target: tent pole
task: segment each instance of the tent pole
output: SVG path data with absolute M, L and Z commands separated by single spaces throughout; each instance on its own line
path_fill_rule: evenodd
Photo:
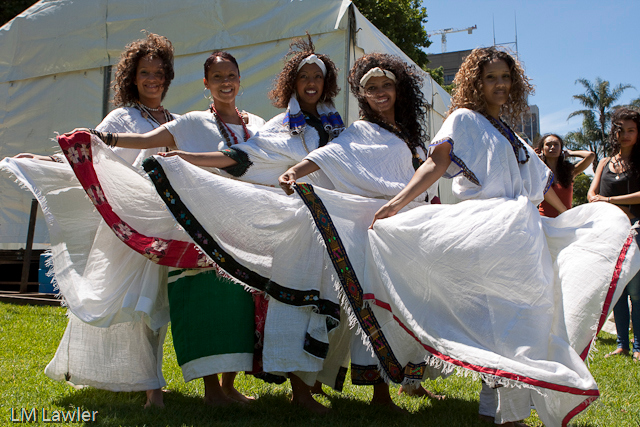
M 20 287 L 19 294 L 27 293 L 29 272 L 31 263 L 31 258 L 37 212 L 38 203 L 36 199 L 32 199 L 28 231 L 26 246 L 25 252 L 24 252 Z
M 103 88 L 102 111 L 102 118 L 106 117 L 109 112 L 110 89 L 111 85 L 111 75 L 112 65 L 107 65 L 109 66 L 102 67 L 103 75 Z

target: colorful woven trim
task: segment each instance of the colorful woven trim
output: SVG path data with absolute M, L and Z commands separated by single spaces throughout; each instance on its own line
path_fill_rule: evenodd
M 340 115 L 332 104 L 319 102 L 316 107 L 319 114 L 322 125 L 327 132 L 332 138 L 338 136 L 345 128 L 345 127 Z M 297 100 L 293 96 L 289 102 L 288 107 L 283 120 L 283 126 L 289 127 L 290 134 L 294 136 L 303 133 L 306 123 L 304 115 Z
M 286 304 L 297 306 L 313 306 L 317 308 L 319 313 L 332 317 L 338 323 L 341 315 L 339 304 L 320 298 L 318 290 L 302 291 L 288 288 L 278 284 L 241 265 L 231 255 L 226 252 L 204 228 L 182 202 L 179 195 L 171 185 L 158 161 L 152 156 L 144 161 L 143 167 L 154 184 L 158 193 L 176 220 L 184 229 L 199 247 L 214 260 L 214 262 L 236 279 L 254 288 L 265 292 L 275 299 Z
M 328 353 L 329 348 L 329 344 L 325 342 L 320 341 L 314 338 L 308 333 L 307 333 L 305 337 L 303 348 L 306 352 L 318 358 L 325 359 Z
M 444 143 L 448 143 L 451 147 L 450 156 L 451 161 L 461 168 L 461 173 L 471 182 L 479 186 L 481 186 L 480 182 L 472 171 L 467 166 L 462 159 L 455 155 L 454 150 L 454 142 L 451 138 L 447 137 L 437 141 L 430 144 L 429 147 L 434 147 Z M 444 176 L 448 178 L 452 178 L 458 175 L 458 174 L 451 176 Z
M 120 239 L 132 249 L 146 257 L 157 264 L 185 268 L 199 268 L 216 267 L 215 263 L 193 244 L 186 242 L 147 236 L 140 233 L 123 221 L 113 210 L 103 191 L 92 162 L 91 135 L 87 132 L 79 131 L 69 135 L 62 135 L 58 137 L 58 142 L 76 176 L 92 202 L 107 224 Z
M 384 382 L 378 370 L 376 365 L 358 365 L 351 362 L 351 381 L 353 385 L 373 385 L 378 384 Z
M 303 133 L 306 125 L 304 114 L 301 109 L 297 100 L 293 96 L 289 101 L 288 107 L 283 120 L 283 125 L 290 128 L 289 129 L 290 134 L 294 136 Z
M 344 294 L 348 301 L 353 313 L 356 317 L 360 326 L 369 339 L 382 368 L 391 380 L 398 383 L 402 382 L 404 374 L 404 369 L 395 356 L 383 333 L 381 327 L 371 309 L 364 304 L 363 291 L 335 227 L 323 203 L 315 193 L 311 184 L 299 183 L 295 187 L 296 191 L 310 211 L 316 225 L 325 243 L 326 248 L 339 279 Z

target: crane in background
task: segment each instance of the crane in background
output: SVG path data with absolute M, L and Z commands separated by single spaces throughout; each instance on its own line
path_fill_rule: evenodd
M 447 40 L 446 38 L 447 34 L 467 31 L 471 35 L 473 30 L 477 29 L 477 25 L 474 26 L 462 29 L 456 29 L 450 28 L 438 30 L 432 32 L 428 32 L 429 37 L 440 34 L 441 36 L 441 47 L 442 53 L 446 53 L 446 46 Z

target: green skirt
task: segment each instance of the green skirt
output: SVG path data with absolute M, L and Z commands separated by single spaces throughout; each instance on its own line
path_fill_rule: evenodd
M 252 369 L 255 337 L 254 306 L 252 295 L 241 286 L 229 280 L 217 276 L 215 270 L 196 270 L 176 269 L 169 272 L 168 293 L 169 297 L 172 335 L 178 363 L 182 368 L 185 381 L 222 372 L 248 371 Z

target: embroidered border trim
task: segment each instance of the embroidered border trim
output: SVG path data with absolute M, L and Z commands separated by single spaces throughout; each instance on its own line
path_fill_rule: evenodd
M 446 142 L 450 144 L 451 150 L 449 154 L 452 162 L 454 162 L 457 166 L 461 168 L 461 172 L 468 180 L 476 185 L 481 186 L 480 182 L 475 175 L 471 170 L 464 162 L 464 161 L 454 154 L 454 141 L 448 137 L 441 140 L 435 142 L 429 145 L 429 148 L 439 145 Z M 457 174 L 449 177 L 452 178 L 459 174 Z
M 404 369 L 395 356 L 381 329 L 381 327 L 371 309 L 364 304 L 362 288 L 354 271 L 342 242 L 324 205 L 320 199 L 315 193 L 311 184 L 299 183 L 294 188 L 310 211 L 314 221 L 325 243 L 327 251 L 337 274 L 344 293 L 362 329 L 369 339 L 382 368 L 391 380 L 398 383 L 402 383 Z
M 234 147 L 233 147 L 222 150 L 221 149 L 221 153 L 228 157 L 237 162 L 237 165 L 230 166 L 222 169 L 226 172 L 235 177 L 240 177 L 244 175 L 247 171 L 253 164 L 249 159 L 248 153 Z
M 305 337 L 303 348 L 306 352 L 318 358 L 325 359 L 328 353 L 329 349 L 329 344 L 318 340 L 313 338 L 308 332 Z
M 344 385 L 348 368 L 341 366 L 339 369 L 333 389 L 339 392 L 342 392 Z
M 232 276 L 254 288 L 268 293 L 271 297 L 286 304 L 297 306 L 315 306 L 321 314 L 330 316 L 339 322 L 340 316 L 340 305 L 320 298 L 318 290 L 303 291 L 291 289 L 274 282 L 243 266 L 222 248 L 197 220 L 180 199 L 179 195 L 171 185 L 162 167 L 156 159 L 152 157 L 144 160 L 143 167 L 152 181 L 158 193 L 175 219 L 185 230 L 198 246 L 207 254 L 222 268 Z
M 376 365 L 360 365 L 351 363 L 351 381 L 353 385 L 372 385 L 379 384 L 384 382 L 378 370 Z

